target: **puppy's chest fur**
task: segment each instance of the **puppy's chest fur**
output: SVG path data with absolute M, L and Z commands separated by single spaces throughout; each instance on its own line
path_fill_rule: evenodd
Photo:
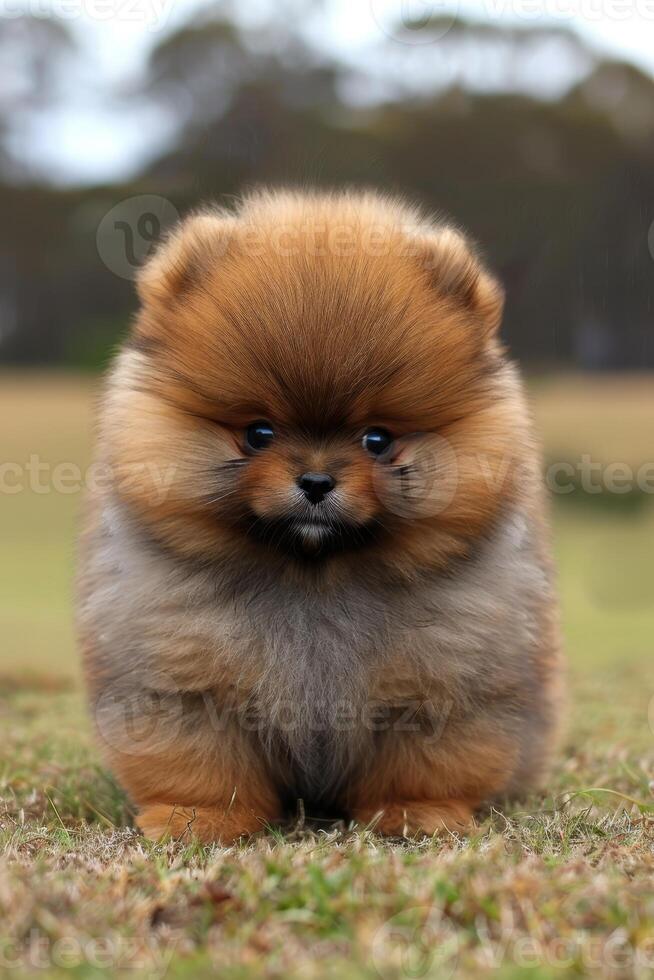
M 445 718 L 453 708 L 459 715 L 517 685 L 529 685 L 535 659 L 540 610 L 549 586 L 524 518 L 511 515 L 475 557 L 450 576 L 432 576 L 408 587 L 383 585 L 383 576 L 325 592 L 274 579 L 264 567 L 243 577 L 180 564 L 141 538 L 119 507 L 108 507 L 86 548 L 82 572 L 85 584 L 80 616 L 82 632 L 94 638 L 93 668 L 100 686 L 127 685 L 163 691 L 209 693 L 220 713 L 235 712 L 237 722 L 287 776 L 290 790 L 310 799 L 328 798 L 350 770 L 366 757 L 369 741 L 381 737 L 377 709 L 386 707 L 380 727 L 409 716 L 425 701 Z

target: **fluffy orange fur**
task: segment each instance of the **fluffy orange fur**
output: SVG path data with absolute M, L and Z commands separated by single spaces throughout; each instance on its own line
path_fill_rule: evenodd
M 289 801 L 301 793 L 390 834 L 462 830 L 482 802 L 538 782 L 546 770 L 557 730 L 561 683 L 560 654 L 536 451 L 519 381 L 498 339 L 503 292 L 459 231 L 430 223 L 413 209 L 374 194 L 311 195 L 279 192 L 253 195 L 234 214 L 210 209 L 186 220 L 143 270 L 139 280 L 141 313 L 109 380 L 100 420 L 99 456 L 111 468 L 112 480 L 92 501 L 82 549 L 79 619 L 92 704 L 101 713 L 109 689 L 118 705 L 129 687 L 167 693 L 184 707 L 184 719 L 203 718 L 207 706 L 263 710 L 265 733 L 231 720 L 219 735 L 203 722 L 179 724 L 173 739 L 157 735 L 140 751 L 124 742 L 115 719 L 99 725 L 109 761 L 141 809 L 140 825 L 149 836 L 194 834 L 205 840 L 228 841 L 281 818 Z M 406 736 L 354 722 L 345 734 L 279 736 L 270 715 L 286 684 L 294 700 L 352 696 L 352 704 L 429 704 L 446 708 L 439 737 Z M 295 487 L 299 473 L 329 473 L 335 480 L 334 503 L 317 534 L 302 531 L 308 512 Z M 129 588 L 130 563 L 153 577 L 141 621 L 120 599 Z M 512 598 L 511 544 L 495 544 L 515 514 L 524 536 L 515 551 L 515 578 L 535 583 L 526 596 Z M 246 427 L 259 419 L 274 426 L 274 441 L 258 452 L 243 444 Z M 343 760 L 342 775 L 319 780 L 312 754 L 327 750 Z M 391 446 L 379 460 L 362 448 L 362 434 L 373 428 L 389 433 Z M 511 606 L 523 602 L 526 621 L 523 664 Z M 390 619 L 376 637 L 366 617 L 371 605 Z M 302 722 L 320 714 L 314 702 L 301 705 Z M 257 601 L 271 626 L 247 616 Z M 187 574 L 189 585 L 171 588 L 172 577 Z M 202 597 L 210 579 L 216 608 Z M 199 614 L 191 627 L 185 617 L 195 603 Z M 506 596 L 492 580 L 506 575 Z M 439 623 L 439 603 L 452 606 Z M 397 629 L 404 609 L 410 622 Z

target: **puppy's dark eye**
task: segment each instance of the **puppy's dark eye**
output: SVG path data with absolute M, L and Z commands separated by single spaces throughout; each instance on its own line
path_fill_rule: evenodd
M 362 442 L 364 449 L 373 455 L 380 455 L 388 449 L 392 442 L 392 438 L 389 432 L 382 428 L 371 428 L 365 432 Z
M 274 439 L 274 430 L 270 423 L 263 421 L 259 421 L 249 425 L 246 430 L 245 435 L 245 441 L 248 448 L 255 450 L 259 450 L 267 448 Z

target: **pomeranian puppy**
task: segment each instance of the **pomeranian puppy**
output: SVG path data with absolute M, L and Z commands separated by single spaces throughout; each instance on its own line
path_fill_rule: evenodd
M 139 827 L 150 838 L 190 836 L 226 844 L 282 819 L 301 799 L 318 813 L 338 814 L 392 836 L 465 830 L 480 805 L 539 785 L 548 768 L 560 717 L 561 656 L 538 458 L 518 376 L 498 340 L 503 293 L 459 231 L 428 221 L 409 206 L 375 194 L 263 192 L 247 197 L 235 211 L 207 210 L 190 217 L 167 240 L 138 276 L 141 312 L 110 372 L 101 408 L 96 475 L 80 550 L 78 622 L 94 718 L 107 760 L 139 809 Z

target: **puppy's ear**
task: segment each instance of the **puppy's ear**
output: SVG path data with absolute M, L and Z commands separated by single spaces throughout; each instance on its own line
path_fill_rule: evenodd
M 137 291 L 142 302 L 146 304 L 164 303 L 182 296 L 198 283 L 223 255 L 227 249 L 235 222 L 234 218 L 217 210 L 208 210 L 191 215 L 175 228 L 137 274 Z
M 499 282 L 484 266 L 463 234 L 448 226 L 443 226 L 421 237 L 419 253 L 425 269 L 429 274 L 435 287 L 444 294 L 457 298 L 479 319 L 485 332 L 489 335 L 497 331 L 501 322 L 504 304 L 504 292 Z

